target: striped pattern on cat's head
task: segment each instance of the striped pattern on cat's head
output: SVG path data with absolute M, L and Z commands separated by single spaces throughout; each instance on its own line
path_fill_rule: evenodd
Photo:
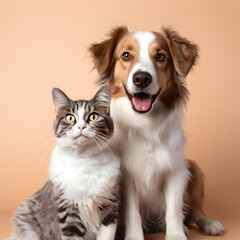
M 56 114 L 56 119 L 54 122 L 54 130 L 57 141 L 57 143 L 62 145 L 62 146 L 74 148 L 74 147 L 78 148 L 82 146 L 91 145 L 96 145 L 104 146 L 113 133 L 113 121 L 109 114 L 110 108 L 111 95 L 111 91 L 109 86 L 105 86 L 100 89 L 92 99 L 88 101 L 86 100 L 81 100 L 73 101 L 61 90 L 55 87 L 52 91 L 53 100 L 55 108 Z

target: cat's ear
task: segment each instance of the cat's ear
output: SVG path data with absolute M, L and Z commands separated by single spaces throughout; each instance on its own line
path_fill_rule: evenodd
M 55 109 L 56 111 L 66 107 L 70 107 L 71 105 L 71 101 L 65 93 L 61 90 L 57 88 L 53 88 L 52 91 L 53 102 L 55 107 Z
M 109 86 L 110 85 L 104 85 L 104 86 L 100 88 L 96 94 L 93 99 L 94 101 L 99 106 L 100 106 L 108 108 L 110 107 L 111 97 L 111 90 Z

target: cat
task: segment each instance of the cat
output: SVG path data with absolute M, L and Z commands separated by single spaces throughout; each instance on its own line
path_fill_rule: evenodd
M 114 240 L 118 218 L 120 182 L 121 177 L 120 166 L 120 160 L 117 155 L 113 152 L 111 146 L 113 143 L 111 139 L 114 129 L 113 121 L 109 114 L 110 108 L 111 92 L 109 86 L 103 86 L 90 101 L 82 100 L 72 101 L 64 92 L 57 88 L 53 88 L 52 93 L 56 114 L 56 119 L 54 122 L 54 129 L 56 140 L 56 146 L 53 151 L 50 163 L 49 172 L 50 179 L 43 188 L 22 203 L 18 208 L 13 219 L 14 223 L 14 236 L 10 239 L 23 240 L 89 240 L 95 239 L 100 240 Z

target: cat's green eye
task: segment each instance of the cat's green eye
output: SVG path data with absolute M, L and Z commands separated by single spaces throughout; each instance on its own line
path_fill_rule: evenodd
M 68 122 L 74 122 L 75 120 L 75 116 L 71 114 L 67 114 L 69 115 L 66 115 L 65 120 Z
M 100 116 L 96 113 L 91 113 L 93 114 L 90 114 L 88 118 L 90 122 L 91 121 L 94 122 L 92 121 L 97 121 L 99 117 Z

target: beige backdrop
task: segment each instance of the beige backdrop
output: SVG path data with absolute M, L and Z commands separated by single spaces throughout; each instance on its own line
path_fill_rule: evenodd
M 67 1 L 50 1 L 0 0 L 0 9 L 0 132 L 0 212 L 11 212 L 25 199 L 41 187 L 48 178 L 48 163 L 51 150 L 54 145 L 52 123 L 54 119 L 54 110 L 51 97 L 51 88 L 60 87 L 74 99 L 81 98 L 90 98 L 96 90 L 94 83 L 97 77 L 97 72 L 91 71 L 93 66 L 86 49 L 90 43 L 101 40 L 105 32 L 118 25 L 127 25 L 130 31 L 141 30 L 150 30 L 159 31 L 162 25 L 173 27 L 183 35 L 200 45 L 200 60 L 194 70 L 187 78 L 188 85 L 191 95 L 187 110 L 184 126 L 188 140 L 186 148 L 186 157 L 196 160 L 204 171 L 206 187 L 205 208 L 209 215 L 214 218 L 240 218 L 240 143 L 240 66 L 239 62 L 240 50 L 240 1 L 228 0 L 180 0 L 154 0 L 141 1 L 137 0 Z

